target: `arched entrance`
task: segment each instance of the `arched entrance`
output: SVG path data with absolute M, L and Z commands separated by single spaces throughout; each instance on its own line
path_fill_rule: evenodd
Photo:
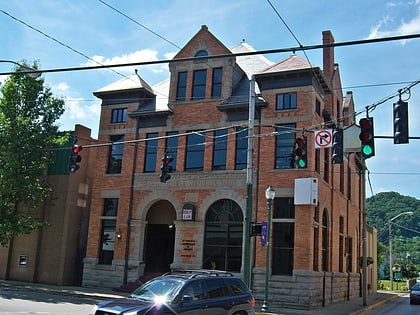
M 161 200 L 153 204 L 148 211 L 146 218 L 148 223 L 146 228 L 145 243 L 145 272 L 150 272 L 163 273 L 170 270 L 170 265 L 173 261 L 174 252 L 175 230 L 174 222 L 176 219 L 176 212 L 171 203 L 165 200 Z

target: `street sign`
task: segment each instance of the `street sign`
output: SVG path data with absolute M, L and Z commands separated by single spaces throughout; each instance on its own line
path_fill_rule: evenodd
M 327 148 L 332 147 L 333 138 L 332 135 L 332 129 L 324 129 L 322 130 L 316 130 L 314 133 L 314 139 L 315 137 L 314 145 L 315 149 L 323 148 Z

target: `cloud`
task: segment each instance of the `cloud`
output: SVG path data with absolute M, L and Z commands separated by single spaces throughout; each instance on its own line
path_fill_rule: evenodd
M 158 60 L 158 52 L 154 50 L 148 49 L 143 49 L 130 53 L 112 57 L 108 57 L 97 55 L 91 57 L 91 60 L 84 64 L 84 66 L 109 65 L 122 64 L 141 62 L 154 61 Z M 140 66 L 130 66 L 128 67 L 121 67 L 115 68 L 117 72 L 130 73 L 134 73 L 134 69 Z M 157 69 L 161 66 L 157 65 Z
M 383 30 L 391 23 L 396 20 L 389 15 L 386 16 L 373 27 L 372 28 L 368 37 L 368 39 L 378 38 L 383 37 L 397 36 L 413 34 L 420 33 L 420 0 L 416 0 L 414 4 L 416 8 L 417 15 L 408 20 L 401 19 L 401 22 L 393 28 L 387 30 Z M 386 6 L 394 8 L 403 4 L 399 3 L 393 3 L 389 2 Z M 402 44 L 404 44 L 408 41 L 402 41 Z

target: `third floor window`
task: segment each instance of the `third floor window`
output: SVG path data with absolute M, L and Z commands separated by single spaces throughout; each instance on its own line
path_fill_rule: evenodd
M 282 94 L 277 94 L 276 105 L 276 110 L 283 110 L 296 109 L 297 107 L 297 94 L 295 93 L 284 93 Z
M 177 91 L 176 100 L 179 101 L 184 101 L 186 96 L 187 78 L 187 72 L 179 72 L 178 74 Z
M 195 70 L 193 74 L 192 98 L 192 100 L 195 100 L 204 99 L 206 95 L 206 86 L 207 70 L 205 69 L 203 70 Z

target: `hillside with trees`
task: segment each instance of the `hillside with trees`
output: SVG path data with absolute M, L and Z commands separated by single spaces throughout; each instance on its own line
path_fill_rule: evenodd
M 382 192 L 371 197 L 366 200 L 366 204 L 367 220 L 369 225 L 376 228 L 378 232 L 378 256 L 379 264 L 385 260 L 385 265 L 388 261 L 389 227 L 389 220 L 405 212 L 413 212 L 413 215 L 404 214 L 392 221 L 391 235 L 393 247 L 393 263 L 408 264 L 417 266 L 416 270 L 420 270 L 420 201 L 414 197 L 404 196 L 396 192 Z

